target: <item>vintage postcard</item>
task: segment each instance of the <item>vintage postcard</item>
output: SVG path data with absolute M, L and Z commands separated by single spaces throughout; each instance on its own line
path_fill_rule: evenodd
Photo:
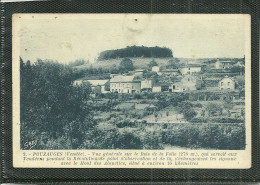
M 244 14 L 13 14 L 13 21 L 13 166 L 17 168 L 182 168 L 247 169 L 251 167 L 251 48 L 250 15 Z

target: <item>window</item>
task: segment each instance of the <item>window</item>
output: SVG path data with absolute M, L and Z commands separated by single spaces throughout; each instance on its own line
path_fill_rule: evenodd
M 190 81 L 190 78 L 188 78 L 188 81 Z
M 221 86 L 223 86 L 223 82 L 221 82 Z
M 121 90 L 122 89 L 119 89 L 119 93 Z
M 176 88 L 174 84 L 173 87 L 174 90 Z
M 230 82 L 228 82 L 228 86 L 230 86 Z

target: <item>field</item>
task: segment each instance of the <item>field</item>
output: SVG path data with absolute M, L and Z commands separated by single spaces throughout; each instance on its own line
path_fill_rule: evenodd
M 82 69 L 88 68 L 92 65 L 95 68 L 101 67 L 105 69 L 105 68 L 109 68 L 114 65 L 115 65 L 118 67 L 119 64 L 122 60 L 122 58 L 118 58 L 120 59 L 113 59 L 101 61 L 96 61 L 96 62 L 78 66 L 75 68 L 79 70 Z M 135 67 L 135 68 L 139 69 L 139 68 L 143 69 L 147 68 L 148 64 L 153 60 L 152 58 L 143 58 L 137 57 L 135 58 L 129 58 L 132 60 Z M 183 63 L 201 63 L 209 60 L 211 59 L 193 59 L 179 58 L 180 62 Z M 174 58 L 155 58 L 153 59 L 159 64 L 157 65 L 162 66 L 166 64 L 169 60 L 173 59 Z

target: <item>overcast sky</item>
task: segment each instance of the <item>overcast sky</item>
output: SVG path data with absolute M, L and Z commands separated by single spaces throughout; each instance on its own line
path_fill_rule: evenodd
M 147 15 L 143 14 L 131 15 L 122 14 L 106 15 L 76 15 L 51 15 L 47 16 L 38 14 L 34 15 L 24 15 L 20 14 L 17 23 L 14 18 L 14 24 L 19 24 L 19 34 L 18 32 L 20 43 L 20 55 L 24 61 L 29 60 L 34 61 L 38 58 L 43 59 L 51 59 L 63 63 L 67 63 L 79 59 L 83 59 L 93 61 L 97 58 L 99 53 L 105 50 L 116 49 L 134 45 L 141 46 L 164 46 L 172 49 L 174 57 L 187 58 L 210 58 L 233 57 L 243 57 L 245 53 L 246 28 L 245 24 L 249 17 L 247 16 L 239 15 Z

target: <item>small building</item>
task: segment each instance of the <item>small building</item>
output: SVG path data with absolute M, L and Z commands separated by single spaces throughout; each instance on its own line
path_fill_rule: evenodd
M 141 89 L 152 89 L 152 84 L 153 86 L 152 81 L 153 80 L 147 79 L 143 79 L 145 80 L 141 80 Z
M 73 86 L 77 86 L 82 84 L 83 82 L 83 80 L 76 80 L 73 82 Z
M 110 92 L 125 93 L 131 93 L 140 92 L 141 88 L 141 81 L 135 80 L 134 81 L 135 76 L 133 75 L 129 76 L 123 75 L 118 75 L 116 76 L 110 80 Z
M 235 88 L 235 81 L 231 78 L 230 78 L 227 76 L 226 75 L 223 79 L 218 82 L 218 88 L 221 90 L 234 90 Z
M 161 86 L 155 86 L 152 88 L 152 92 L 162 92 Z
M 201 72 L 202 68 L 201 65 L 197 64 L 190 64 L 188 65 L 180 68 L 180 71 L 183 76 L 184 75 L 188 74 L 197 73 Z
M 159 66 L 153 66 L 152 69 L 153 72 L 159 73 L 160 69 Z
M 181 84 L 181 82 L 177 82 L 172 84 L 169 86 L 169 92 L 183 92 L 182 82 Z
M 227 69 L 231 68 L 234 62 L 230 61 L 223 61 L 217 60 L 215 64 L 215 68 L 218 69 Z
M 97 90 L 101 93 L 108 93 L 109 91 L 109 81 L 108 79 L 106 80 L 84 80 L 89 83 L 90 83 L 92 91 L 97 91 Z
M 180 84 L 181 82 L 183 91 L 192 91 L 197 90 L 196 86 L 197 80 L 195 76 L 190 75 L 186 75 L 181 81 Z

